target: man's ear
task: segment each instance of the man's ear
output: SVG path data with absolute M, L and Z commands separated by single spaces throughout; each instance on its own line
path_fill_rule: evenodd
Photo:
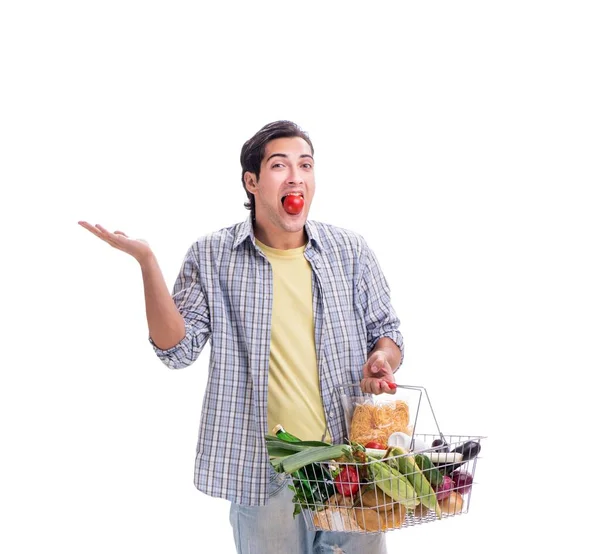
M 244 181 L 246 190 L 252 194 L 255 194 L 257 186 L 257 181 L 256 174 L 248 171 L 244 172 Z

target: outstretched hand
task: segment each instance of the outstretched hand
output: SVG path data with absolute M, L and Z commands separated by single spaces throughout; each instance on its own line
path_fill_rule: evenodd
M 385 354 L 383 351 L 374 351 L 370 356 L 363 367 L 363 378 L 361 381 L 361 390 L 366 393 L 378 394 L 385 393 L 395 394 L 396 388 L 394 374 Z
M 123 232 L 118 230 L 112 233 L 98 224 L 94 226 L 84 221 L 78 221 L 80 225 L 113 247 L 126 253 L 134 257 L 140 263 L 153 254 L 147 242 L 141 239 L 131 239 Z

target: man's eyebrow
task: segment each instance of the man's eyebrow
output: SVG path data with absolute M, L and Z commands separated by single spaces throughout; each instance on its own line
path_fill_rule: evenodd
M 268 162 L 271 158 L 279 156 L 281 157 L 288 158 L 288 155 L 283 153 L 272 153 L 264 162 Z M 300 155 L 300 158 L 309 158 L 314 161 L 314 159 L 312 155 L 307 154 L 304 154 Z

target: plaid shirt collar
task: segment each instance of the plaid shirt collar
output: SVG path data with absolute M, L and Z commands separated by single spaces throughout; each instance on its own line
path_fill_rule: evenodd
M 238 227 L 233 245 L 233 249 L 235 249 L 243 243 L 246 239 L 250 238 L 251 242 L 255 245 L 255 238 L 253 226 L 251 222 L 251 214 L 246 220 L 241 223 Z M 323 246 L 319 232 L 315 224 L 307 219 L 305 226 L 305 229 L 308 237 L 308 241 L 317 251 L 321 251 Z

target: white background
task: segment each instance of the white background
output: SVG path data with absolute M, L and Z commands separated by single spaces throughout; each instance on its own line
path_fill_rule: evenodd
M 171 288 L 187 248 L 197 237 L 246 218 L 238 157 L 242 143 L 268 121 L 291 118 L 308 131 L 315 145 L 317 192 L 310 217 L 355 230 L 365 236 L 386 272 L 406 343 L 406 357 L 398 381 L 426 387 L 445 433 L 486 435 L 469 515 L 388 534 L 389 552 L 440 545 L 444 552 L 479 552 L 582 545 L 592 527 L 584 520 L 594 512 L 597 480 L 589 462 L 598 451 L 595 384 L 599 368 L 598 211 L 600 104 L 598 10 L 593 2 L 249 2 L 243 5 L 119 0 L 99 2 L 4 2 L 0 11 L 0 121 L 2 369 L 0 387 L 0 551 L 8 553 L 194 553 L 211 551 L 234 552 L 225 501 L 205 497 L 192 486 L 197 431 L 209 350 L 190 368 L 169 372 L 148 345 L 140 272 L 135 260 L 107 246 L 76 224 L 81 218 L 150 242 Z

